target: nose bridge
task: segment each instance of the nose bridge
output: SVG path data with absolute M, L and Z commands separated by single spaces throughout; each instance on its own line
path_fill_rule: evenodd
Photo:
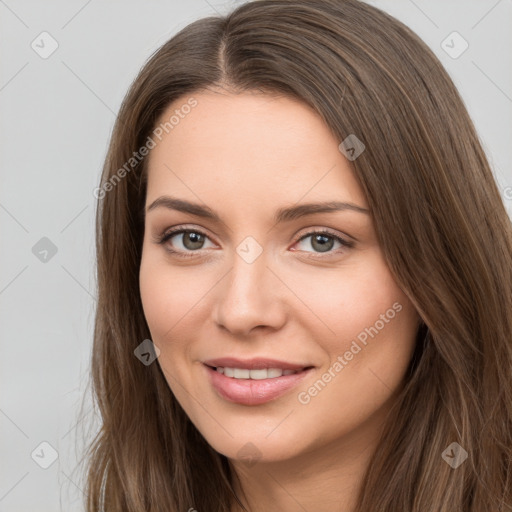
M 237 248 L 232 260 L 232 267 L 219 291 L 215 308 L 216 312 L 216 322 L 226 328 L 233 333 L 242 334 L 248 334 L 254 327 L 264 326 L 276 329 L 284 322 L 285 316 L 282 299 L 278 296 L 280 287 L 278 281 L 269 267 L 268 255 L 254 239 L 247 237 Z

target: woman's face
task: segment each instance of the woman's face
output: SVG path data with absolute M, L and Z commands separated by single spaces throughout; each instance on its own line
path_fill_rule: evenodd
M 233 94 L 204 92 L 174 102 L 161 118 L 163 122 L 175 117 L 149 154 L 145 230 L 140 276 L 141 298 L 153 341 L 160 351 L 158 361 L 171 390 L 193 423 L 214 449 L 234 460 L 281 461 L 353 439 L 369 438 L 376 434 L 411 359 L 419 318 L 413 306 L 392 277 L 379 247 L 366 199 L 337 140 L 314 111 L 293 99 L 253 93 Z M 162 243 L 156 242 L 172 230 L 178 230 Z

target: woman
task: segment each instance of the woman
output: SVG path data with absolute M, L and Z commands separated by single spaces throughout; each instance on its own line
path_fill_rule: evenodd
M 512 510 L 512 227 L 477 135 L 456 89 L 434 54 L 406 26 L 376 8 L 354 0 L 263 0 L 243 5 L 228 16 L 203 19 L 188 25 L 154 54 L 133 83 L 121 107 L 97 195 L 98 300 L 92 366 L 93 383 L 103 425 L 89 452 L 88 511 L 287 511 L 472 512 Z

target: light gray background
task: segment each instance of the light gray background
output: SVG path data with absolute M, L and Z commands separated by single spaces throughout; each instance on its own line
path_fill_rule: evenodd
M 52 511 L 82 511 L 82 488 L 75 444 L 80 448 L 84 441 L 75 435 L 78 407 L 87 383 L 95 304 L 94 189 L 97 184 L 115 116 L 127 88 L 148 56 L 182 27 L 202 16 L 230 11 L 238 2 L 191 1 L 77 0 L 56 1 L 0 0 L 0 31 L 1 43 L 0 76 L 1 183 L 0 196 L 0 315 L 1 342 L 0 375 L 0 512 Z M 412 28 L 434 50 L 458 86 L 480 134 L 508 210 L 512 215 L 512 184 L 511 151 L 512 115 L 511 0 L 414 0 L 377 0 L 368 2 L 387 11 Z M 455 60 L 440 45 L 455 30 L 470 44 L 467 50 Z M 58 49 L 44 60 L 30 45 L 43 45 L 39 36 L 45 30 L 58 42 Z M 58 252 L 44 263 L 31 250 L 42 237 L 50 238 Z M 47 442 L 58 452 L 58 458 L 47 470 L 40 467 L 31 456 L 41 463 L 50 462 L 51 452 L 42 442 Z M 459 41 L 445 43 L 458 48 Z

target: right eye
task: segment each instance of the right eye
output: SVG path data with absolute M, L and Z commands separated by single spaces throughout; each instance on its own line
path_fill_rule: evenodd
M 165 248 L 169 251 L 181 255 L 180 253 L 184 253 L 195 252 L 205 248 L 204 245 L 209 239 L 206 234 L 196 229 L 185 229 L 182 227 L 178 227 L 169 231 L 169 229 L 157 238 L 157 243 L 170 246 Z

